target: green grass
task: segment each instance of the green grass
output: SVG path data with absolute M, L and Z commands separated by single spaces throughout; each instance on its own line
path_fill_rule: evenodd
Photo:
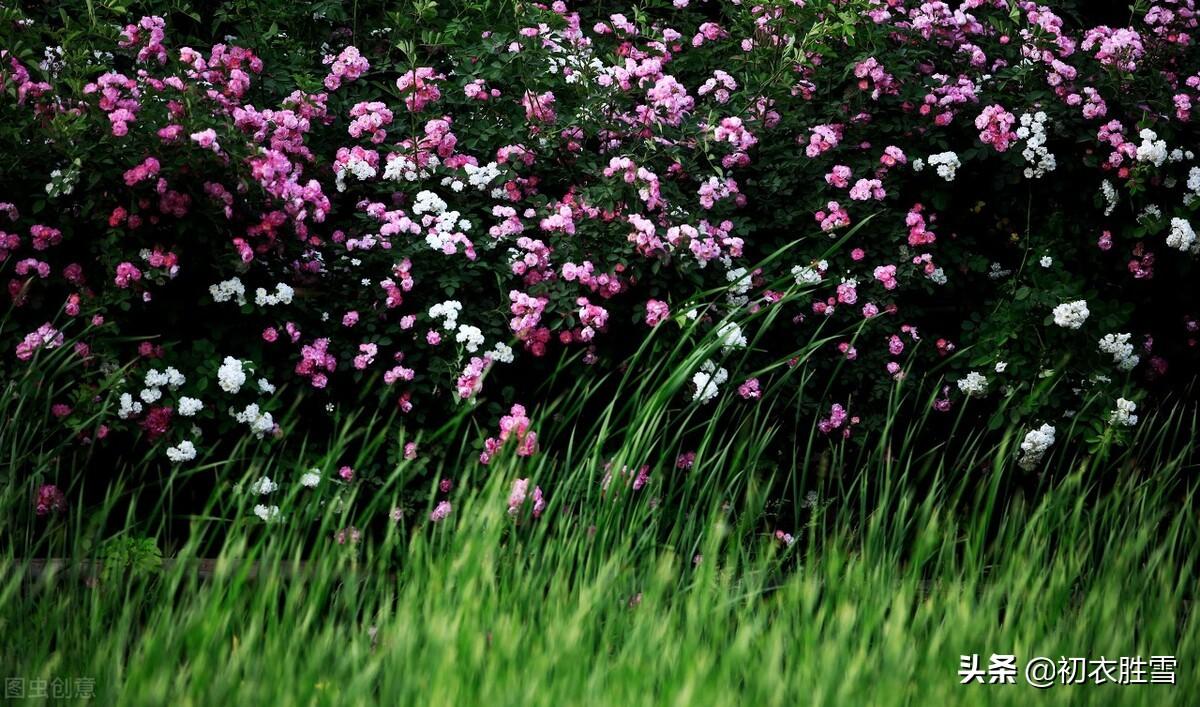
M 436 464 L 399 461 L 372 490 L 347 486 L 340 503 L 313 504 L 296 485 L 283 491 L 284 522 L 264 526 L 248 510 L 257 499 L 233 488 L 259 476 L 293 480 L 307 466 L 354 453 L 367 456 L 407 433 L 392 419 L 341 418 L 332 439 L 305 439 L 286 449 L 246 440 L 228 445 L 169 483 L 200 474 L 221 480 L 206 510 L 188 516 L 189 533 L 168 532 L 166 520 L 180 516 L 138 460 L 91 481 L 107 490 L 99 508 L 75 507 L 52 523 L 28 520 L 28 491 L 48 472 L 89 462 L 59 450 L 38 424 L 52 376 L 10 381 L 2 406 L 5 419 L 25 422 L 2 430 L 7 517 L 0 521 L 0 670 L 7 677 L 94 679 L 97 704 L 421 704 L 773 705 L 1192 704 L 1200 683 L 1200 626 L 1194 610 L 1197 537 L 1194 491 L 1196 418 L 1184 409 L 1146 416 L 1128 447 L 1105 446 L 1089 454 L 1055 449 L 1042 476 L 1021 472 L 1012 461 L 1017 430 L 995 437 L 963 430 L 934 445 L 920 386 L 896 386 L 890 426 L 858 442 L 828 444 L 796 413 L 799 398 L 772 391 L 753 407 L 722 398 L 705 407 L 677 404 L 692 369 L 717 351 L 714 342 L 680 342 L 676 351 L 610 380 L 579 385 L 540 411 L 535 426 L 548 446 L 532 459 L 503 454 L 485 468 L 477 463 L 479 432 L 466 414 L 421 438 L 422 446 L 443 450 Z M 961 654 L 1054 658 L 1174 655 L 1177 685 L 1059 685 L 1043 691 L 1024 685 L 959 685 Z M 32 557 L 95 558 L 114 525 L 128 538 L 151 537 L 179 561 L 157 569 L 113 567 L 97 582 L 82 582 L 72 569 L 33 577 L 26 563 Z M 545 488 L 551 501 L 542 518 L 506 513 L 511 481 L 526 477 Z M 435 526 L 426 520 L 442 475 L 456 478 L 451 517 Z M 651 482 L 636 492 L 616 476 L 605 492 L 600 482 L 609 469 L 652 464 Z M 429 485 L 401 524 L 385 520 L 406 489 Z M 794 352 L 801 364 L 775 371 L 813 390 L 804 362 L 823 340 Z M 332 534 L 351 523 L 367 529 L 361 545 L 337 545 Z M 214 576 L 201 576 L 188 558 L 220 557 Z M 671 462 L 686 447 L 698 451 L 692 470 L 675 470 Z M 796 535 L 790 548 L 773 538 L 777 528 Z M 811 488 L 821 491 L 815 502 L 801 503 Z

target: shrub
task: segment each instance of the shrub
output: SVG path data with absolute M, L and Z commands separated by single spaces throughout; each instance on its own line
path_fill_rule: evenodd
M 184 14 L 146 16 L 109 27 L 89 4 L 84 21 L 4 10 L 0 144 L 5 146 L 0 254 L 14 313 L 4 329 L 4 368 L 24 367 L 68 339 L 89 370 L 58 410 L 72 434 L 108 399 L 96 393 L 120 378 L 117 405 L 104 411 L 103 435 L 140 433 L 174 463 L 187 464 L 208 439 L 234 429 L 276 435 L 283 386 L 307 390 L 314 411 L 339 401 L 399 409 L 421 427 L 469 400 L 490 398 L 492 421 L 534 391 L 523 382 L 564 352 L 579 354 L 578 367 L 619 364 L 654 326 L 719 336 L 727 353 L 743 349 L 768 379 L 786 367 L 778 356 L 834 328 L 849 332 L 828 343 L 819 365 L 838 376 L 809 411 L 823 433 L 844 438 L 904 376 L 948 376 L 934 406 L 942 412 L 975 397 L 995 428 L 1012 421 L 1033 430 L 1035 452 L 1057 420 L 1076 415 L 1088 439 L 1120 437 L 1146 392 L 1193 376 L 1198 320 L 1188 288 L 1200 248 L 1192 224 L 1200 190 L 1192 111 L 1200 93 L 1192 0 L 1139 5 L 1130 27 L 1071 26 L 1045 6 L 989 0 L 943 3 L 820 0 L 734 5 L 679 0 L 621 14 L 540 4 L 423 5 L 409 18 L 368 7 L 348 18 L 332 7 L 298 8 L 227 3 L 207 30 Z M 697 404 L 739 392 L 753 406 L 759 388 L 711 359 L 698 367 L 681 401 Z M 742 330 L 741 318 L 769 307 L 785 308 L 770 331 Z

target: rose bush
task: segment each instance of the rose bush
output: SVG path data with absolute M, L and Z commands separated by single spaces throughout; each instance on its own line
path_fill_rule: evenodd
M 205 441 L 234 429 L 272 436 L 283 387 L 310 390 L 317 409 L 340 399 L 398 409 L 422 426 L 463 402 L 490 397 L 498 433 L 481 451 L 484 462 L 511 438 L 521 454 L 537 449 L 520 405 L 492 377 L 515 381 L 564 351 L 582 352 L 577 367 L 615 365 L 651 327 L 675 326 L 707 304 L 704 320 L 734 350 L 754 337 L 726 318 L 775 306 L 789 308 L 749 355 L 768 362 L 823 325 L 848 330 L 817 364 L 838 375 L 812 416 L 832 439 L 872 422 L 870 406 L 905 376 L 947 376 L 933 405 L 942 412 L 970 402 L 996 426 L 1011 419 L 1029 425 L 1020 465 L 1035 469 L 1064 418 L 1085 439 L 1119 436 L 1160 392 L 1194 377 L 1199 328 L 1195 290 L 1200 163 L 1194 153 L 1200 73 L 1193 0 L 1139 3 L 1127 26 L 1080 25 L 1035 2 L 883 0 L 731 3 L 676 0 L 622 13 L 563 2 L 514 6 L 421 3 L 410 16 L 320 4 L 311 9 L 224 4 L 208 28 L 180 12 L 98 19 L 80 7 L 80 21 L 4 9 L 0 86 L 4 169 L 0 194 L 0 264 L 13 310 L 3 330 L 4 369 L 35 365 L 39 352 L 70 344 L 87 372 L 54 413 L 78 441 L 140 433 L 172 463 L 189 463 Z M 760 381 L 734 380 L 714 361 L 694 377 L 692 401 L 738 394 L 755 405 Z M 111 408 L 96 392 L 118 378 L 121 394 Z

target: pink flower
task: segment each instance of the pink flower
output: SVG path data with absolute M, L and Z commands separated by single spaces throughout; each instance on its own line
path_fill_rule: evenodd
M 349 526 L 339 530 L 335 534 L 335 541 L 340 545 L 348 543 L 352 545 L 358 544 L 361 538 L 361 531 L 353 526 Z
M 26 335 L 16 348 L 16 355 L 19 360 L 26 361 L 30 359 L 36 351 L 43 348 L 48 350 L 62 346 L 64 342 L 64 335 L 47 322 L 34 331 Z
M 1017 138 L 1017 134 L 1011 129 L 1017 118 L 997 103 L 984 108 L 975 121 L 976 128 L 980 131 L 979 136 L 981 141 L 991 146 L 998 152 L 1004 152 Z
M 835 165 L 830 172 L 825 175 L 825 181 L 830 185 L 836 188 L 842 189 L 848 187 L 848 181 L 851 175 L 851 171 L 849 167 L 844 165 Z
M 845 280 L 837 286 L 837 301 L 842 304 L 854 305 L 857 301 L 856 281 L 851 280 Z
M 665 302 L 654 299 L 649 299 L 646 304 L 646 310 L 645 323 L 652 328 L 668 318 L 670 314 L 669 305 Z
M 514 404 L 511 408 L 510 413 L 502 417 L 500 421 L 500 433 L 498 438 L 488 438 L 485 442 L 485 449 L 480 458 L 481 463 L 488 464 L 493 457 L 509 439 L 514 439 L 517 443 L 516 455 L 524 457 L 531 456 L 537 452 L 537 434 L 529 429 L 531 421 L 522 405 Z
M 738 389 L 739 395 L 744 399 L 756 399 L 760 397 L 760 385 L 757 378 L 751 378 L 742 383 Z
M 218 155 L 221 154 L 221 149 L 217 139 L 216 131 L 210 128 L 190 135 L 191 140 L 197 143 L 201 148 L 210 150 Z
M 324 85 L 329 91 L 337 90 L 341 85 L 343 81 L 354 81 L 370 68 L 368 60 L 362 56 L 357 48 L 353 46 L 348 46 L 337 56 L 325 56 L 324 63 L 331 66 L 330 74 L 324 78 Z
M 862 201 L 866 201 L 872 199 L 881 200 L 887 195 L 879 179 L 859 179 L 851 189 L 848 196 L 853 200 Z
M 142 275 L 141 271 L 131 263 L 127 262 L 122 262 L 117 266 L 114 280 L 116 285 L 120 288 L 124 289 L 129 287 L 130 283 L 141 279 Z
M 420 112 L 429 104 L 437 101 L 442 96 L 436 82 L 446 78 L 429 67 L 420 67 L 402 74 L 396 82 L 397 88 L 405 95 L 404 102 L 407 109 L 411 112 Z
M 451 513 L 452 509 L 450 502 L 444 500 L 439 502 L 430 515 L 430 521 L 436 523 L 446 518 Z
M 39 487 L 33 501 L 35 513 L 39 516 L 44 516 L 52 512 L 63 512 L 66 508 L 65 496 L 57 486 L 52 484 L 47 484 Z

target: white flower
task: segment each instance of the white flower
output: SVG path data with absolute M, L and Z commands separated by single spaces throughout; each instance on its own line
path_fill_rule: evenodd
M 1001 264 L 997 262 L 993 262 L 990 266 L 988 277 L 994 280 L 998 280 L 1012 274 L 1012 269 L 1004 269 Z
M 1078 300 L 1057 305 L 1053 310 L 1054 323 L 1061 327 L 1071 329 L 1080 329 L 1090 314 L 1085 300 Z
M 748 342 L 739 325 L 733 322 L 727 322 L 718 330 L 717 335 L 718 340 L 720 340 L 723 350 L 728 351 L 732 349 L 738 349 L 745 348 Z
M 230 411 L 237 421 L 249 425 L 251 430 L 257 437 L 261 438 L 267 433 L 274 429 L 275 424 L 270 413 L 261 411 L 257 404 L 251 403 L 245 407 L 241 413 Z
M 181 416 L 188 417 L 192 417 L 203 408 L 203 404 L 201 400 L 194 398 L 184 396 L 179 399 L 178 404 L 178 411 Z
M 177 463 L 193 460 L 196 456 L 197 452 L 192 442 L 186 440 L 173 447 L 169 447 L 166 451 L 166 455 L 170 461 Z
M 514 354 L 512 348 L 503 342 L 497 342 L 487 354 L 492 360 L 498 363 L 512 363 L 514 359 Z
M 256 291 L 255 303 L 260 306 L 273 306 L 281 304 L 290 304 L 294 296 L 294 289 L 284 283 L 277 283 L 275 293 L 268 293 L 266 289 L 259 287 Z
M 263 476 L 251 484 L 250 489 L 251 493 L 259 495 L 263 495 L 271 493 L 278 489 L 278 485 L 267 476 Z
M 705 361 L 693 376 L 692 381 L 696 389 L 693 398 L 703 403 L 707 403 L 719 394 L 719 386 L 728 380 L 728 371 L 724 368 L 719 368 L 711 361 Z
M 1136 426 L 1139 418 L 1135 413 L 1137 407 L 1136 403 L 1119 397 L 1116 403 L 1116 409 L 1111 413 L 1109 418 L 1110 424 L 1115 424 L 1128 427 Z
M 1045 128 L 1046 113 L 1040 111 L 1032 115 L 1026 113 L 1020 117 L 1021 128 L 1017 131 L 1018 137 L 1026 141 L 1026 146 L 1021 154 L 1029 165 L 1024 171 L 1025 176 L 1032 179 L 1041 178 L 1047 173 L 1056 169 L 1056 158 L 1045 146 L 1047 139 Z
M 163 396 L 160 388 L 145 388 L 140 393 L 140 398 L 146 403 L 151 404 L 159 400 Z
M 118 416 L 122 419 L 128 419 L 141 413 L 143 408 L 140 402 L 134 401 L 130 393 L 122 393 L 119 399 L 119 405 Z
M 253 511 L 255 515 L 265 522 L 272 522 L 278 520 L 280 516 L 280 510 L 278 506 L 270 506 L 259 504 L 254 507 Z
M 1131 333 L 1111 333 L 1106 335 L 1099 340 L 1099 348 L 1101 352 L 1110 354 L 1113 358 L 1113 362 L 1122 370 L 1127 371 L 1132 370 L 1140 362 L 1140 357 L 1134 354 L 1134 346 L 1130 343 Z
M 1157 133 L 1149 129 L 1142 129 L 1139 134 L 1142 140 L 1136 151 L 1136 159 L 1140 162 L 1149 162 L 1159 167 L 1167 160 L 1168 154 L 1167 142 L 1158 139 Z
M 1028 433 L 1020 446 L 1021 456 L 1018 461 L 1020 467 L 1026 470 L 1031 470 L 1039 464 L 1047 451 L 1055 442 L 1055 428 L 1049 424 L 1043 424 L 1039 429 L 1033 430 Z
M 320 482 L 322 477 L 319 469 L 313 468 L 301 476 L 299 482 L 301 485 L 307 488 L 315 488 Z
M 490 183 L 500 176 L 500 170 L 496 162 L 491 162 L 486 165 L 479 167 L 468 163 L 463 166 L 464 171 L 468 174 L 468 183 L 473 187 L 482 191 L 486 189 Z
M 739 267 L 734 269 L 727 271 L 725 275 L 727 281 L 731 283 L 730 292 L 733 295 L 742 295 L 749 291 L 752 284 L 751 277 L 746 268 Z
M 1039 261 L 1040 266 L 1044 268 L 1050 268 L 1054 260 L 1049 256 L 1047 255 L 1042 257 Z
M 460 325 L 456 337 L 457 342 L 464 344 L 466 351 L 470 353 L 475 353 L 484 342 L 484 337 L 480 329 L 476 327 L 468 325 Z
M 1170 226 L 1170 232 L 1167 237 L 1166 242 L 1167 246 L 1186 252 L 1188 251 L 1197 252 L 1197 240 L 1195 232 L 1189 222 L 1182 218 L 1172 218 Z
M 272 394 L 276 392 L 276 387 L 265 378 L 258 379 L 258 386 L 260 391 L 268 395 Z
M 828 262 L 823 260 L 813 265 L 802 266 L 800 265 L 795 266 L 791 269 L 791 273 L 794 277 L 798 285 L 812 285 L 822 282 L 822 272 L 826 270 L 828 266 Z
M 958 388 L 965 394 L 970 397 L 978 398 L 983 397 L 987 394 L 988 381 L 986 377 L 977 371 L 971 371 L 957 381 Z
M 241 305 L 245 304 L 245 288 L 242 282 L 235 277 L 230 279 L 210 286 L 209 291 L 215 302 L 219 303 L 229 301 L 236 298 L 237 303 Z
M 433 305 L 428 312 L 430 318 L 437 319 L 443 319 L 443 329 L 448 331 L 453 330 L 457 327 L 457 320 L 462 308 L 461 302 L 454 300 L 448 300 L 441 303 Z
M 1007 369 L 1008 363 L 1004 361 L 996 362 L 994 369 L 996 373 L 1002 373 Z
M 241 361 L 235 358 L 227 356 L 218 370 L 218 385 L 225 391 L 231 394 L 235 394 L 239 392 L 247 377 L 243 369 L 243 365 Z
M 955 181 L 957 169 L 961 167 L 961 163 L 957 154 L 953 150 L 932 155 L 928 159 L 928 163 L 931 167 L 935 167 L 939 177 L 949 182 Z
M 1114 186 L 1107 180 L 1103 180 L 1101 186 L 1101 191 L 1106 203 L 1104 215 L 1109 216 L 1114 212 L 1119 200 L 1119 196 Z

